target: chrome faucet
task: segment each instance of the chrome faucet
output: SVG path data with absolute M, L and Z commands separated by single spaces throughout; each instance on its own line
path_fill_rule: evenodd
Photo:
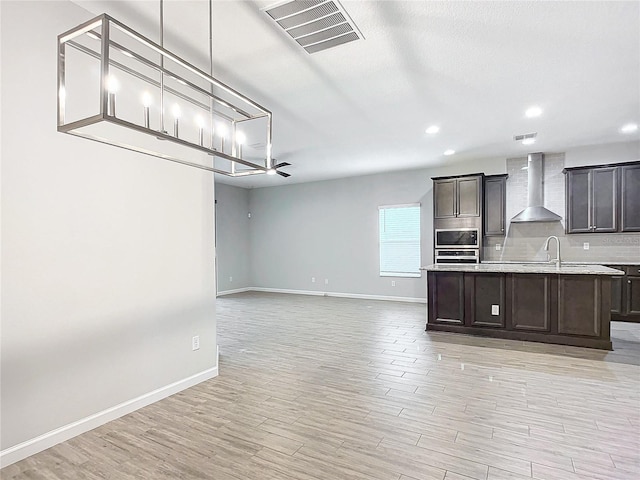
M 551 263 L 555 263 L 557 268 L 560 268 L 561 265 L 560 246 L 559 240 L 557 236 L 549 236 L 546 240 L 543 248 L 544 248 L 545 251 L 549 251 L 549 247 L 550 241 L 551 239 L 555 239 L 557 247 L 557 253 L 556 258 L 552 260 L 550 258 L 549 261 Z M 548 257 L 549 259 L 549 254 Z

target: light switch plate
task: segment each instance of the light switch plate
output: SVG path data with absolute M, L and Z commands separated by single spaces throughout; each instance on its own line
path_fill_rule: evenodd
M 583 249 L 585 250 L 589 250 L 590 246 L 589 242 L 584 242 L 583 245 Z
M 499 305 L 492 305 L 491 310 L 491 314 L 495 316 L 498 316 L 499 314 Z

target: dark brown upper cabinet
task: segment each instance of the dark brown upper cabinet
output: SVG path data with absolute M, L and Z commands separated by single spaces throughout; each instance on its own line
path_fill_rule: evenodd
M 566 227 L 567 233 L 602 233 L 618 231 L 618 167 L 601 167 L 588 169 L 566 170 L 566 216 L 567 222 Z
M 474 175 L 470 176 L 450 177 L 441 177 L 433 178 L 434 186 L 434 218 L 439 219 L 445 218 L 468 217 L 479 217 L 481 212 L 482 175 Z
M 622 166 L 620 167 L 621 191 L 621 232 L 640 232 L 640 163 Z
M 584 167 L 568 168 L 564 170 L 566 177 L 566 233 L 602 233 L 625 232 L 640 232 L 640 161 L 614 164 Z
M 506 192 L 506 182 L 508 175 L 503 174 L 501 175 L 484 176 L 484 212 L 483 219 L 484 235 L 489 236 L 505 236 L 505 214 Z

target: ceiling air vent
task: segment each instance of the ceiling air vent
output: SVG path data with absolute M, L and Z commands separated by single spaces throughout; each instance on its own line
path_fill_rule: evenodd
M 279 3 L 263 10 L 301 46 L 310 54 L 324 50 L 356 40 L 364 38 L 342 6 L 337 0 L 293 0 Z
M 515 135 L 514 138 L 515 141 L 521 141 L 529 139 L 534 139 L 537 137 L 537 133 L 529 133 L 527 134 Z

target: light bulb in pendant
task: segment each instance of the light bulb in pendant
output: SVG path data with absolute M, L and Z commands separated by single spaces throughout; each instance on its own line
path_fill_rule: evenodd
M 179 120 L 181 113 L 181 112 L 180 108 L 178 104 L 174 104 L 172 108 L 172 113 L 174 117 L 174 136 L 177 137 L 179 136 Z
M 116 77 L 112 75 L 109 75 L 106 80 L 106 86 L 108 94 L 107 114 L 116 117 L 116 93 L 119 88 L 119 83 Z
M 144 124 L 145 128 L 150 128 L 149 110 L 152 103 L 153 99 L 149 92 L 145 91 L 142 95 L 143 112 L 144 120 Z
M 271 176 L 276 174 L 277 173 L 275 169 L 271 168 L 267 169 L 266 173 Z
M 119 83 L 116 77 L 112 75 L 108 75 L 106 85 L 108 93 L 115 93 L 118 91 L 119 87 Z
M 145 91 L 142 95 L 142 103 L 144 107 L 148 108 L 152 105 L 153 101 L 153 98 L 149 92 Z
M 200 146 L 204 146 L 204 129 L 205 123 L 204 119 L 201 115 L 197 115 L 195 118 L 195 122 L 198 128 L 199 138 L 199 142 Z
M 224 124 L 220 123 L 217 127 L 217 132 L 221 140 L 221 152 L 224 153 L 224 148 L 225 140 L 227 133 L 227 128 Z

